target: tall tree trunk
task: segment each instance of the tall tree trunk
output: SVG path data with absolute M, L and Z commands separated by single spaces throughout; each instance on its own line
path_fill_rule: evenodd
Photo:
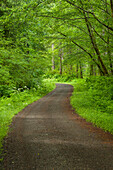
M 110 41 L 109 43 L 109 35 L 108 33 L 107 42 L 107 51 L 109 60 L 110 70 L 112 76 L 113 74 L 113 64 L 112 60 L 111 53 L 109 45 Z M 108 31 L 109 31 L 109 30 L 108 29 Z
M 63 56 L 62 49 L 60 49 L 60 55 L 59 53 L 60 59 L 60 74 L 62 75 L 63 66 L 62 65 Z
M 112 15 L 113 18 L 113 0 L 110 0 L 111 9 Z
M 82 65 L 80 62 L 80 78 L 83 78 L 83 74 Z
M 76 64 L 76 78 L 78 78 L 78 71 L 79 67 L 78 69 L 78 64 Z
M 93 64 L 90 64 L 90 76 L 93 76 L 94 74 L 94 68 Z
M 110 54 L 109 59 L 110 67 L 111 75 L 113 75 L 113 64 L 112 59 Z
M 70 69 L 69 70 L 70 74 L 72 74 L 73 67 L 74 66 L 70 65 Z
M 62 55 L 60 55 L 60 73 L 62 76 Z
M 97 74 L 97 68 L 98 67 L 94 66 L 94 76 L 98 75 Z
M 85 11 L 83 11 L 83 12 L 85 19 L 86 24 L 89 34 L 91 41 L 91 42 L 96 53 L 98 57 L 98 60 L 100 64 L 102 69 L 103 69 L 103 73 L 101 72 L 102 75 L 104 72 L 104 75 L 108 75 L 108 72 L 106 66 L 104 64 L 100 55 L 100 52 L 97 45 L 95 37 L 93 33 L 92 27 L 91 24 L 88 19 L 86 15 L 87 15 Z M 83 4 L 81 0 L 80 1 L 83 9 Z
M 55 70 L 55 64 L 54 51 L 54 44 L 52 44 L 52 70 Z
M 107 50 L 109 62 L 110 70 L 112 76 L 113 74 L 113 64 L 111 55 L 110 44 L 110 33 L 109 35 L 110 31 L 108 28 L 107 41 Z M 112 0 L 110 1 L 111 5 L 112 16 L 113 18 L 113 1 Z M 106 10 L 108 13 L 108 7 L 107 0 L 106 1 Z M 108 15 L 106 19 L 108 20 L 108 26 L 109 24 Z
M 87 27 L 91 41 L 91 42 L 98 57 L 98 60 L 101 65 L 102 69 L 103 69 L 104 75 L 108 75 L 108 72 L 106 66 L 104 64 L 100 55 L 100 52 L 96 43 L 96 41 L 92 30 L 90 26 L 91 26 L 91 22 L 90 25 L 86 16 L 85 11 L 84 13 L 85 19 Z M 101 70 L 100 69 L 100 71 L 101 71 Z
M 97 66 L 101 72 L 103 76 L 104 74 L 105 76 L 105 74 L 100 64 L 101 63 L 98 63 L 94 57 L 93 57 L 91 53 L 90 53 L 84 48 L 80 45 L 76 43 L 76 42 L 72 40 L 72 44 L 73 43 L 78 47 L 83 50 L 83 51 L 89 55 L 92 60 Z M 64 36 L 67 37 L 64 33 L 58 32 L 59 33 Z

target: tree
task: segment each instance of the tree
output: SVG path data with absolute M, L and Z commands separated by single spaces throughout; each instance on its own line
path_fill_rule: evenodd
M 100 1 L 96 2 L 91 1 L 91 0 L 87 2 L 81 1 L 81 0 L 73 2 L 69 0 L 64 0 L 63 2 L 59 1 L 54 3 L 54 8 L 52 3 L 49 11 L 39 15 L 47 20 L 49 18 L 48 22 L 51 18 L 52 22 L 54 18 L 54 25 L 50 22 L 49 21 L 49 26 L 53 31 L 55 35 L 55 33 L 59 36 L 60 35 L 66 38 L 64 39 L 73 43 L 88 55 L 97 66 L 99 68 L 101 75 L 109 75 L 111 71 L 110 71 L 108 63 L 109 59 L 107 55 L 106 54 L 106 48 L 103 47 L 108 45 L 107 44 L 107 39 L 106 39 L 108 34 L 112 35 L 112 31 L 111 16 L 109 15 L 110 11 L 110 3 L 108 6 L 108 13 L 105 9 L 104 11 L 105 1 L 101 2 Z M 109 48 L 111 48 L 112 44 L 112 38 L 110 38 L 109 44 Z M 109 26 L 106 20 L 106 15 L 109 16 Z M 103 16 L 99 15 L 103 10 Z M 102 34 L 103 30 L 105 32 L 103 36 Z M 86 42 L 87 40 L 87 45 L 82 42 Z M 57 11 L 59 11 L 64 11 L 61 13 Z M 109 32 L 105 30 L 108 28 Z M 90 47 L 91 46 L 92 51 L 88 46 Z M 99 17 L 97 16 L 101 16 L 101 18 Z M 76 19 L 75 17 L 76 14 Z M 75 24 L 76 21 L 76 26 Z
M 26 2 L 22 0 L 17 3 L 16 1 L 12 1 L 2 0 L 0 3 L 0 10 L 1 14 L 0 19 L 0 26 L 1 24 L 0 31 L 1 32 L 0 39 L 0 77 L 3 77 L 0 81 L 0 85 L 1 83 L 0 89 L 11 87 L 11 88 L 15 87 L 17 88 L 26 86 L 30 88 L 35 86 L 36 88 L 38 83 L 40 83 L 40 78 L 43 72 L 46 58 L 44 57 L 44 53 L 46 52 L 43 41 L 44 30 L 42 24 L 41 20 L 37 21 L 35 17 L 35 13 L 34 9 L 40 4 L 38 3 L 34 3 L 34 1 L 26 1 Z M 3 92 L 1 92 L 1 95 L 3 95 Z
M 102 0 L 95 1 L 91 0 L 87 1 L 80 0 L 76 1 L 68 0 L 59 1 L 53 0 L 55 1 L 49 0 L 45 1 L 37 0 L 39 1 L 31 0 L 25 1 L 21 0 L 17 2 L 16 0 L 1 0 L 0 5 L 0 51 L 0 67 L 1 85 L 5 86 L 7 83 L 7 86 L 12 85 L 10 86 L 22 87 L 26 85 L 30 87 L 37 85 L 38 79 L 43 74 L 48 70 L 52 68 L 56 72 L 60 72 L 60 74 L 72 74 L 79 78 L 79 72 L 81 77 L 85 75 L 96 75 L 95 70 L 99 70 L 100 75 L 107 76 L 113 75 L 113 56 L 112 52 L 113 44 L 113 23 L 112 25 L 113 17 L 113 4 L 112 0 L 108 1 L 106 0 L 100 1 Z M 4 73 L 7 75 L 5 77 Z

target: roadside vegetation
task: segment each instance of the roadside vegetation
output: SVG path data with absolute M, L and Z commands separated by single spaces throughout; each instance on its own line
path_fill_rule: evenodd
M 71 103 L 73 107 L 77 112 L 79 114 L 87 120 L 92 122 L 97 126 L 113 134 L 113 51 L 113 5 L 112 1 L 104 0 L 92 0 L 88 1 L 78 0 L 77 1 L 67 0 L 48 1 L 42 0 L 34 1 L 36 0 L 1 0 L 0 3 L 0 148 L 2 145 L 2 140 L 8 131 L 8 127 L 11 122 L 13 116 L 29 104 L 37 100 L 50 91 L 55 87 L 55 82 L 63 82 L 72 84 L 74 88 L 73 96 L 71 98 Z
M 88 78 L 80 79 L 73 78 L 73 76 L 61 76 L 55 75 L 54 74 L 53 79 L 47 79 L 47 80 L 55 83 L 57 82 L 61 83 L 65 83 L 73 85 L 74 89 L 73 93 L 71 97 L 71 104 L 74 110 L 82 117 L 87 121 L 90 122 L 92 122 L 94 126 L 102 128 L 105 131 L 107 131 L 113 134 L 113 77 L 97 76 L 96 77 L 94 76 Z
M 7 134 L 9 130 L 9 125 L 11 124 L 13 116 L 15 115 L 23 109 L 28 105 L 41 98 L 47 94 L 55 88 L 55 83 L 48 81 L 47 82 L 43 81 L 43 84 L 38 86 L 38 88 L 35 88 L 29 89 L 26 87 L 19 89 L 15 90 L 14 92 L 10 94 L 10 97 L 4 97 L 4 96 L 0 98 L 0 151 L 1 151 L 3 139 Z
M 101 128 L 113 134 L 113 77 L 90 77 L 92 78 L 87 78 L 83 80 L 76 80 L 75 82 L 71 83 L 74 87 L 74 91 L 72 96 L 71 99 L 71 103 L 73 107 L 80 116 L 86 119 L 86 121 L 91 122 L 96 126 Z

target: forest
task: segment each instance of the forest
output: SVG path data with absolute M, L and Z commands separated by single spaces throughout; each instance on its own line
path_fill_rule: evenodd
M 87 1 L 79 0 L 20 0 L 1 0 L 0 3 L 0 113 L 0 142 L 8 132 L 8 125 L 11 123 L 12 117 L 29 104 L 37 100 L 51 91 L 55 88 L 55 82 L 63 82 L 71 84 L 74 86 L 74 91 L 71 99 L 71 103 L 73 107 L 82 117 L 109 132 L 113 134 L 113 0 L 89 0 Z M 1 142 L 0 147 L 3 146 Z

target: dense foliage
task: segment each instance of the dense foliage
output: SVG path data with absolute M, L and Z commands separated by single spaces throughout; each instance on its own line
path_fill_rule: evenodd
M 2 0 L 0 3 L 0 10 L 1 14 L 0 19 L 0 33 L 1 31 L 0 38 L 0 96 L 4 96 L 2 95 L 9 96 L 16 89 L 25 87 L 30 88 L 34 87 L 37 88 L 37 85 L 40 85 L 42 73 L 43 73 L 43 69 L 42 71 L 44 65 L 45 59 L 43 55 L 45 51 L 44 45 L 42 42 L 42 37 L 44 33 L 42 29 L 41 22 L 40 20 L 36 20 L 35 16 L 33 14 L 33 10 L 37 4 L 32 1 L 28 2 L 23 1 L 19 1 L 18 3 L 15 1 Z M 29 10 L 31 11 L 30 13 Z
M 51 91 L 55 88 L 55 84 L 51 82 L 46 80 L 47 81 L 43 81 L 43 86 L 38 86 L 38 88 L 32 88 L 31 90 L 27 89 L 22 92 L 21 93 L 21 89 L 12 93 L 11 97 L 10 98 L 6 98 L 2 97 L 0 99 L 0 152 L 1 154 L 1 149 L 3 142 L 2 144 L 3 139 L 6 135 L 9 130 L 9 126 L 15 114 L 17 114 L 19 112 L 28 105 L 39 99 Z
M 99 109 L 104 112 L 106 112 L 112 114 L 113 112 L 113 77 L 93 77 L 89 79 L 86 79 L 86 86 L 88 90 L 90 97 L 91 98 L 90 101 L 94 106 L 95 107 Z
M 37 15 L 42 18 L 44 22 L 48 22 L 49 24 L 47 37 L 51 42 L 49 50 L 49 53 L 52 57 L 52 69 L 59 72 L 61 74 L 67 73 L 71 74 L 75 73 L 77 77 L 81 77 L 89 75 L 109 75 L 109 76 L 113 74 L 113 57 L 112 48 L 113 38 L 112 19 L 113 21 L 112 12 L 112 6 L 111 1 L 104 0 L 92 1 L 92 0 L 84 2 L 83 0 L 74 1 L 68 0 L 61 1 L 55 1 L 44 6 L 48 10 L 43 10 L 43 13 Z
M 48 72 L 47 76 L 51 75 L 51 70 L 55 73 L 62 75 L 73 75 L 77 78 L 78 77 L 83 78 L 84 76 L 95 75 L 111 76 L 113 73 L 113 55 L 112 51 L 113 45 L 113 31 L 112 27 L 113 15 L 113 10 L 112 1 L 104 0 L 93 1 L 91 0 L 85 2 L 82 0 L 61 0 L 53 0 L 42 1 L 28 0 L 30 1 L 22 0 L 18 1 L 8 0 L 1 0 L 0 3 L 0 94 L 1 96 L 5 95 L 10 96 L 10 95 L 14 89 L 23 88 L 26 86 L 29 88 L 36 87 L 41 81 L 40 77 Z
M 71 103 L 74 109 L 84 118 L 88 121 L 93 123 L 95 125 L 102 128 L 106 131 L 108 131 L 113 134 L 113 78 L 101 77 L 96 78 L 92 77 L 91 79 L 81 80 L 77 80 L 72 83 L 74 86 L 74 90 L 73 95 L 71 98 Z
M 0 127 L 5 128 L 6 124 L 10 122 L 12 116 L 28 104 L 34 101 L 41 93 L 46 94 L 44 85 L 43 78 L 53 78 L 58 81 L 71 82 L 75 82 L 75 91 L 72 98 L 72 106 L 77 109 L 78 113 L 85 117 L 88 121 L 92 121 L 99 126 L 113 133 L 113 128 L 111 124 L 113 124 L 113 78 L 113 51 L 112 53 L 113 45 L 113 4 L 112 0 L 90 0 L 86 1 L 82 0 L 36 0 L 1 0 L 0 3 L 0 102 L 1 100 L 0 109 L 1 110 L 0 117 Z M 3 138 L 6 131 L 1 132 Z M 84 80 L 77 81 L 78 77 Z M 47 89 L 51 89 L 48 85 Z

